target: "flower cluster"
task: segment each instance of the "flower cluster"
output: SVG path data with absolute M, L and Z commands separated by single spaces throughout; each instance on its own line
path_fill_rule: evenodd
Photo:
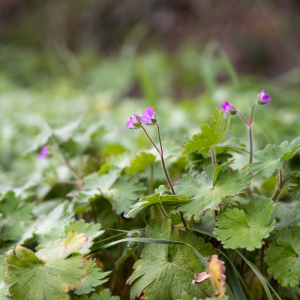
M 156 124 L 157 120 L 155 114 L 154 108 L 150 107 L 143 111 L 143 113 L 141 117 L 140 117 L 134 113 L 134 117 L 130 117 L 130 119 L 126 124 L 126 129 L 136 129 L 141 127 L 142 125 L 143 124 L 148 125 L 152 125 Z

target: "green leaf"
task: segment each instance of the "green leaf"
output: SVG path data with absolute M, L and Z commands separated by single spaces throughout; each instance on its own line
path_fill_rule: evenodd
M 90 261 L 89 259 L 85 268 L 86 272 L 86 276 L 81 280 L 81 285 L 80 287 L 75 289 L 74 293 L 78 295 L 87 294 L 91 292 L 95 291 L 95 287 L 99 286 L 108 281 L 108 278 L 105 278 L 112 272 L 104 272 L 99 268 L 95 268 L 96 264 L 94 260 L 90 258 Z
M 248 169 L 248 171 L 254 174 L 262 173 L 263 177 L 267 178 L 271 177 L 276 170 L 282 169 L 285 161 L 289 159 L 299 150 L 300 146 L 300 136 L 294 140 L 290 143 L 286 141 L 282 142 L 279 146 L 277 145 L 267 145 L 264 150 L 257 151 L 254 155 L 254 158 L 259 162 L 254 162 Z
M 86 177 L 84 189 L 81 191 L 75 191 L 69 194 L 69 196 L 73 196 L 75 201 L 82 203 L 94 200 L 101 196 L 109 200 L 112 205 L 114 210 L 118 214 L 129 211 L 132 205 L 132 202 L 136 200 L 139 196 L 139 192 L 145 189 L 142 183 L 138 182 L 138 178 L 134 177 L 120 176 L 121 169 L 112 168 L 109 173 L 101 175 L 94 173 Z
M 236 138 L 232 138 L 228 140 L 215 146 L 215 150 L 216 154 L 231 152 L 242 154 L 247 153 L 249 152 L 245 149 L 246 145 L 244 144 L 239 143 L 239 140 Z
M 300 228 L 298 227 L 293 229 L 284 229 L 278 232 L 276 241 L 272 242 L 266 252 L 266 261 L 269 267 L 268 270 L 268 274 L 273 276 L 281 285 L 285 287 L 290 286 L 294 287 L 300 284 Z
M 110 201 L 112 205 L 114 211 L 118 214 L 129 211 L 134 201 L 136 201 L 139 196 L 141 191 L 145 190 L 145 189 L 142 183 L 140 183 L 137 177 L 129 177 L 121 176 L 116 182 L 110 189 L 101 190 L 102 196 Z
M 226 212 L 217 216 L 216 228 L 213 233 L 217 235 L 217 239 L 222 242 L 225 248 L 229 248 L 233 249 L 238 248 L 245 248 L 250 251 L 254 250 L 256 248 L 260 248 L 263 243 L 263 239 L 267 238 L 274 227 L 273 225 L 276 220 L 270 221 L 272 213 L 277 205 L 270 199 L 262 199 L 254 195 L 249 203 L 243 207 L 243 209 L 234 208 L 225 210 Z
M 10 299 L 9 294 L 8 288 L 5 284 L 4 282 L 5 274 L 5 257 L 4 255 L 0 255 L 0 299 L 5 300 L 6 300 Z
M 191 283 L 194 278 L 194 273 L 203 271 L 204 267 L 191 248 L 181 245 L 170 245 L 154 243 L 145 245 L 141 257 L 143 258 L 139 260 L 133 265 L 135 270 L 128 280 L 128 284 L 132 284 L 131 293 L 131 300 L 139 296 L 144 292 L 144 299 L 154 300 L 155 299 L 175 299 L 180 298 L 183 291 L 188 291 L 191 296 L 204 296 L 203 290 L 208 295 L 214 294 L 211 286 L 207 283 L 196 285 Z M 202 256 L 210 256 L 214 254 L 211 244 L 204 244 L 203 238 L 198 238 L 189 232 L 181 231 L 177 229 L 171 230 L 171 220 L 164 219 L 160 220 L 156 219 L 152 224 L 146 227 L 146 237 L 153 239 L 160 239 L 183 242 L 189 244 L 198 250 Z
M 214 110 L 214 117 L 212 117 L 210 124 L 205 124 L 201 126 L 201 133 L 197 134 L 193 136 L 193 140 L 191 140 L 185 145 L 185 149 L 182 153 L 189 153 L 193 151 L 206 152 L 211 147 L 213 147 L 224 140 L 229 127 L 229 113 L 223 113 L 223 111 L 219 111 L 216 107 Z
M 277 202 L 276 209 L 273 213 L 272 217 L 276 219 L 277 222 L 275 224 L 275 229 L 278 230 L 291 227 L 297 227 L 300 222 L 300 203 L 298 202 L 284 203 Z
M 300 172 L 293 172 L 289 179 L 289 188 L 288 192 L 296 194 L 298 197 L 300 194 Z
M 86 223 L 83 219 L 80 220 L 75 222 L 75 224 L 72 220 L 69 224 L 64 227 L 64 230 L 59 228 L 52 228 L 50 232 L 41 237 L 41 242 L 37 248 L 36 246 L 36 250 L 39 250 L 45 247 L 47 243 L 55 240 L 64 238 L 68 235 L 70 231 L 82 233 L 89 239 L 78 252 L 84 255 L 90 254 L 90 249 L 94 243 L 94 239 L 98 237 L 105 232 L 101 229 L 101 224 Z
M 116 181 L 119 178 L 121 170 L 116 168 L 112 168 L 109 172 L 105 174 L 99 175 L 97 173 L 93 173 L 84 178 L 85 185 L 82 191 L 75 191 L 71 192 L 68 196 L 74 197 L 73 201 L 79 202 L 82 203 L 92 201 L 100 197 L 101 193 L 101 191 L 106 191 L 110 189 L 111 187 Z
M 73 299 L 71 300 L 120 300 L 120 297 L 116 296 L 111 296 L 111 293 L 109 289 L 105 289 L 98 294 L 95 293 L 89 296 L 85 295 L 81 296 L 80 298 L 75 296 L 71 298 Z
M 72 220 L 73 220 L 74 213 L 74 209 L 73 204 L 72 204 L 67 201 L 65 201 L 65 202 L 59 205 L 52 211 L 46 216 L 41 216 L 36 224 L 37 228 L 36 234 L 41 235 L 45 235 L 43 234 L 49 233 L 52 228 L 62 228 L 66 225 Z
M 194 197 L 192 201 L 180 205 L 179 210 L 185 212 L 185 215 L 189 217 L 193 215 L 198 220 L 203 212 L 208 209 L 216 209 L 223 199 L 237 195 L 243 191 L 250 183 L 252 175 L 246 172 L 240 173 L 236 170 L 232 172 L 229 170 L 222 170 L 222 167 L 214 166 L 211 165 L 197 177 L 194 177 L 190 175 L 184 175 L 182 179 L 178 180 L 175 186 L 175 190 L 176 194 Z
M 157 189 L 156 189 L 154 194 L 149 196 L 145 196 L 138 201 L 138 202 L 134 204 L 128 213 L 124 215 L 127 218 L 132 218 L 136 216 L 140 211 L 149 206 L 151 206 L 160 203 L 164 203 L 164 205 L 176 206 L 184 202 L 186 202 L 191 201 L 190 197 L 186 197 L 182 195 L 171 195 L 169 194 L 164 186 L 161 186 Z
M 130 167 L 125 171 L 129 174 L 133 174 L 141 171 L 147 167 L 148 166 L 154 163 L 156 159 L 156 156 L 150 153 L 141 152 L 139 155 L 136 155 L 135 159 L 131 160 L 131 167 Z
M 46 248 L 35 253 L 28 249 L 21 246 L 16 246 L 14 250 L 10 250 L 7 255 L 6 264 L 6 270 L 5 283 L 10 286 L 9 289 L 10 294 L 17 300 L 29 299 L 34 300 L 41 300 L 39 299 L 51 300 L 55 299 L 66 300 L 70 299 L 67 292 L 74 289 L 80 285 L 81 280 L 85 275 L 85 268 L 86 262 L 81 255 L 69 256 L 78 251 L 87 242 L 87 238 L 82 234 L 70 232 L 68 236 L 63 240 L 58 240 L 47 244 Z
M 34 207 L 34 203 L 29 203 L 22 200 L 20 196 L 18 197 L 15 196 L 14 192 L 9 192 L 5 194 L 0 202 L 0 240 L 7 241 L 17 241 L 21 239 L 27 228 L 25 228 L 32 223 L 33 217 L 32 211 Z

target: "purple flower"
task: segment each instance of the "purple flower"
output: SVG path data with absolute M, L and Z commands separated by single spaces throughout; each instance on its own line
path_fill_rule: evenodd
M 226 102 L 222 103 L 220 111 L 224 110 L 222 111 L 225 113 L 230 112 L 234 110 L 233 104 L 232 106 L 229 102 L 225 101 Z
M 144 112 L 143 110 L 143 114 L 140 119 L 142 123 L 147 124 L 154 124 L 156 123 L 156 119 L 154 109 L 154 108 L 151 107 L 147 108 Z
M 257 102 L 259 104 L 265 104 L 272 101 L 270 97 L 269 98 L 269 94 L 265 94 L 264 90 L 263 89 L 260 93 L 259 95 L 258 93 Z
M 130 117 L 130 120 L 126 123 L 125 127 L 126 125 L 126 129 L 136 129 L 140 127 L 140 123 L 137 118 L 136 113 L 135 111 L 134 116 L 135 117 Z M 132 124 L 134 123 L 137 125 Z
M 43 147 L 39 156 L 39 159 L 43 159 L 47 157 L 47 156 L 51 154 L 51 152 L 49 151 L 47 146 L 43 146 Z

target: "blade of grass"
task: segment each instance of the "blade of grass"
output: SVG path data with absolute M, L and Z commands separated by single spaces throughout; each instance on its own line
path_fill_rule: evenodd
M 172 241 L 160 239 L 144 238 L 124 238 L 126 239 L 121 239 L 107 244 L 99 247 L 99 248 L 95 249 L 97 248 L 93 246 L 91 253 L 108 248 L 119 243 L 124 242 L 134 241 L 135 242 L 149 243 L 166 244 L 171 244 L 184 245 L 189 246 L 193 250 L 196 255 L 200 260 L 205 267 L 205 268 L 209 268 L 208 263 L 204 258 L 195 248 L 188 244 L 187 243 Z
M 279 300 L 281 300 L 280 296 L 279 296 L 269 283 L 260 272 L 256 267 L 255 265 L 254 265 L 249 261 L 237 250 L 235 250 L 248 265 L 256 275 L 258 277 L 262 284 L 264 288 L 266 293 L 269 300 L 273 300 L 273 298 L 270 291 L 271 288 L 272 291 L 276 296 Z M 270 289 L 269 288 L 270 286 Z

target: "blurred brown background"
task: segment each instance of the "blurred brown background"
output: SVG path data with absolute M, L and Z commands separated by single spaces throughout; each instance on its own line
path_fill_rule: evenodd
M 252 73 L 275 77 L 299 64 L 300 34 L 300 0 L 253 1 L 187 0 L 126 0 L 122 1 L 110 0 L 62 0 L 41 1 L 35 0 L 0 0 L 0 45 L 10 45 L 17 46 L 22 49 L 31 48 L 39 49 L 54 48 L 61 45 L 66 46 L 73 52 L 91 49 L 96 49 L 98 53 L 111 54 L 126 50 L 127 43 L 133 39 L 136 43 L 136 50 L 141 52 L 153 48 L 163 48 L 172 53 L 188 42 L 200 48 L 204 46 L 210 41 L 214 41 L 225 50 L 233 64 L 239 73 Z

